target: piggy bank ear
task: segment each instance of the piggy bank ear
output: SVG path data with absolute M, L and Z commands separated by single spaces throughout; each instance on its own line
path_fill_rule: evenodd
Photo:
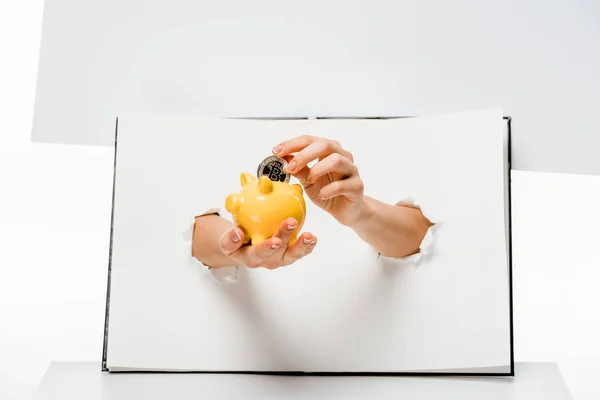
M 303 187 L 299 184 L 293 184 L 293 189 L 296 194 L 300 196 L 304 195 L 303 194 Z
M 273 191 L 274 187 L 273 188 L 273 183 L 269 178 L 265 176 L 261 176 L 259 180 L 258 181 L 258 189 L 259 193 L 266 194 L 270 193 Z
M 230 194 L 226 199 L 225 203 L 225 207 L 228 212 L 232 214 L 234 214 L 238 212 L 241 204 L 239 195 L 237 194 Z
M 256 178 L 252 175 L 249 173 L 245 172 L 241 174 L 240 178 L 240 182 L 242 187 L 247 185 L 256 181 Z

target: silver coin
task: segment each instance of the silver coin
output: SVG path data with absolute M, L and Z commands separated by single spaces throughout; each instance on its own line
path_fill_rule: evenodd
M 290 179 L 291 175 L 284 170 L 287 166 L 287 162 L 283 159 L 276 156 L 269 156 L 260 163 L 257 172 L 257 177 L 266 176 L 272 181 L 288 183 Z

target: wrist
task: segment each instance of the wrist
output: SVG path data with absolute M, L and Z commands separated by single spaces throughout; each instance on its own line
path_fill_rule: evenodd
M 233 266 L 237 266 L 239 263 L 232 259 L 229 255 L 225 253 L 221 246 L 221 237 L 235 226 L 230 222 L 222 218 L 217 214 L 200 215 L 195 218 L 195 224 L 192 239 L 192 255 L 204 265 L 210 268 L 216 268 Z
M 348 226 L 358 233 L 366 229 L 370 226 L 372 226 L 372 222 L 376 215 L 376 211 L 373 199 L 363 195 L 363 198 L 358 216 L 354 222 Z

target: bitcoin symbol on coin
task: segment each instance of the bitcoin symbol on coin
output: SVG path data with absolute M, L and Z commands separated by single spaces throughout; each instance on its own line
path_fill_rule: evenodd
M 267 176 L 270 180 L 278 182 L 289 182 L 290 178 L 290 174 L 285 172 L 285 167 L 287 166 L 287 162 L 283 159 L 275 156 L 269 156 L 260 163 L 258 168 L 257 175 L 258 179 L 262 176 Z
M 273 166 L 271 169 L 270 173 L 269 178 L 274 181 L 279 181 L 280 176 L 282 171 L 276 166 Z

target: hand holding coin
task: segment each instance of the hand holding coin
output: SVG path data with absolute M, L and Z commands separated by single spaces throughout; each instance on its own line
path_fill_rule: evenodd
M 285 171 L 297 178 L 304 188 L 306 194 L 313 203 L 330 214 L 343 225 L 352 226 L 359 218 L 363 212 L 363 197 L 364 185 L 351 153 L 343 148 L 339 142 L 322 138 L 305 135 L 282 142 L 272 149 L 274 155 L 286 161 Z M 308 164 L 315 160 L 319 161 L 313 166 L 308 168 Z

